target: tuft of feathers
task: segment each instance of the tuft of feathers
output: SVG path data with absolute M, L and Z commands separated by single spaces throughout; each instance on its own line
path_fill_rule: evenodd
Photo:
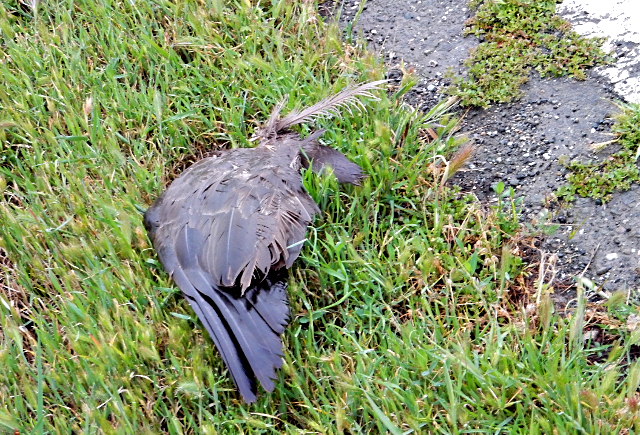
M 381 85 L 387 82 L 386 79 L 349 86 L 337 93 L 322 100 L 315 104 L 304 109 L 295 109 L 285 116 L 280 119 L 280 114 L 287 101 L 286 97 L 275 106 L 269 118 L 264 127 L 258 130 L 257 135 L 258 139 L 264 138 L 269 139 L 295 125 L 307 122 L 311 122 L 317 118 L 324 117 L 328 118 L 333 117 L 341 118 L 342 114 L 341 110 L 346 110 L 350 115 L 354 115 L 352 109 L 360 110 L 364 109 L 363 103 L 356 97 L 365 97 L 374 100 L 379 99 L 370 92 L 373 90 L 380 89 Z

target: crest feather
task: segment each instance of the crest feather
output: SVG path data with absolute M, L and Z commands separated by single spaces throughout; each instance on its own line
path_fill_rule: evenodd
M 387 80 L 379 80 L 371 82 L 348 86 L 336 94 L 328 97 L 311 106 L 304 109 L 295 109 L 282 118 L 278 118 L 282 109 L 286 101 L 286 98 L 275 107 L 269 119 L 261 131 L 261 136 L 266 137 L 276 134 L 294 125 L 311 121 L 319 117 L 342 117 L 341 112 L 345 110 L 352 115 L 352 109 L 362 110 L 364 107 L 361 101 L 356 97 L 361 96 L 376 100 L 379 99 L 370 92 L 376 89 L 380 89 L 380 85 L 387 82 Z

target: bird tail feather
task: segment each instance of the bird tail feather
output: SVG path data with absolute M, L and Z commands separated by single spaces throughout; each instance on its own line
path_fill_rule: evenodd
M 282 358 L 283 353 L 281 335 L 287 323 L 289 315 L 286 288 L 286 275 L 276 271 L 266 279 L 252 286 L 241 297 L 239 291 L 225 291 L 212 286 L 202 272 L 192 269 L 173 274 L 176 282 L 186 280 L 195 291 L 185 293 L 190 304 L 201 321 L 217 347 L 243 399 L 249 404 L 255 401 L 257 392 L 256 379 L 260 381 L 266 391 L 273 391 L 276 372 L 282 365 Z

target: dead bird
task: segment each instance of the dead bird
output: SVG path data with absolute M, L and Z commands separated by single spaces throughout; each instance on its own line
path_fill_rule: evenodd
M 329 165 L 339 182 L 358 185 L 363 178 L 362 169 L 339 152 L 318 142 L 324 130 L 316 131 L 304 139 L 288 128 L 321 116 L 340 116 L 340 110 L 363 106 L 357 96 L 376 98 L 370 93 L 386 81 L 382 80 L 350 87 L 303 110 L 294 110 L 286 116 L 279 117 L 285 101 L 277 104 L 265 125 L 256 132 L 257 147 L 225 150 L 212 157 L 200 160 L 184 171 L 152 205 L 144 214 L 144 223 L 161 263 L 180 289 L 215 343 L 243 399 L 249 403 L 256 401 L 256 378 L 268 392 L 273 391 L 276 370 L 282 366 L 283 349 L 281 335 L 288 322 L 287 271 L 301 252 L 308 226 L 320 210 L 303 186 L 301 172 L 302 167 L 310 167 L 315 173 Z

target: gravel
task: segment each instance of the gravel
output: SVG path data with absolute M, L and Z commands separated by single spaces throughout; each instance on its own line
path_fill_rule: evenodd
M 640 190 L 635 184 L 629 192 L 618 193 L 607 203 L 579 197 L 573 204 L 561 206 L 554 201 L 553 192 L 564 183 L 568 172 L 558 161 L 575 159 L 590 160 L 603 159 L 616 150 L 614 146 L 594 155 L 589 145 L 611 140 L 612 115 L 618 110 L 614 102 L 621 99 L 608 79 L 593 73 L 586 81 L 577 81 L 569 78 L 542 79 L 534 73 L 522 88 L 525 94 L 521 100 L 511 104 L 496 104 L 486 110 L 472 109 L 465 114 L 462 129 L 476 147 L 473 159 L 452 180 L 465 191 L 475 194 L 482 203 L 490 204 L 496 201 L 493 187 L 500 181 L 514 188 L 517 197 L 522 199 L 522 220 L 531 223 L 548 221 L 559 225 L 558 231 L 544 240 L 540 251 L 557 253 L 558 278 L 567 282 L 582 273 L 606 291 L 640 289 Z M 416 107 L 427 110 L 444 96 L 440 93 L 449 83 L 444 74 L 450 69 L 457 74 L 465 74 L 462 63 L 471 48 L 478 46 L 476 37 L 462 37 L 463 24 L 472 14 L 462 0 L 408 0 L 369 0 L 353 30 L 370 42 L 370 47 L 384 56 L 390 70 L 389 78 L 399 80 L 402 74 L 398 68 L 403 63 L 405 69 L 411 65 L 421 80 L 407 96 L 409 102 Z M 357 3 L 343 3 L 342 23 L 353 20 L 358 9 L 353 7 Z

